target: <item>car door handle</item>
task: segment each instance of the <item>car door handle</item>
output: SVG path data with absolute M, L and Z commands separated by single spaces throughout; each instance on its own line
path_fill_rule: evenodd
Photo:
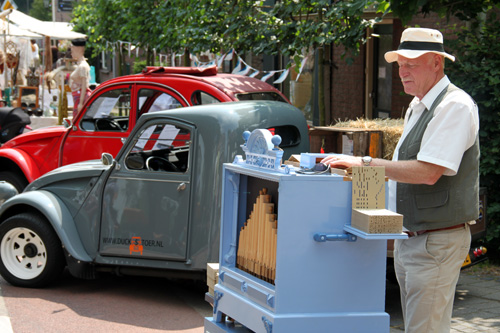
M 185 184 L 184 182 L 180 184 L 177 188 L 178 191 L 182 191 L 186 189 L 186 182 Z

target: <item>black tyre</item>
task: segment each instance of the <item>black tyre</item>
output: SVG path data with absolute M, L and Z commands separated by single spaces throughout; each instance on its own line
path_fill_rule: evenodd
M 14 172 L 10 171 L 0 171 L 0 181 L 4 181 L 11 184 L 12 185 L 17 189 L 18 193 L 21 193 L 28 184 L 27 180 L 25 178 L 18 175 Z
M 61 243 L 55 232 L 45 219 L 35 214 L 29 213 L 23 213 L 8 218 L 4 223 L 0 224 L 0 273 L 5 280 L 14 286 L 36 288 L 43 287 L 54 281 L 61 273 L 65 265 Z

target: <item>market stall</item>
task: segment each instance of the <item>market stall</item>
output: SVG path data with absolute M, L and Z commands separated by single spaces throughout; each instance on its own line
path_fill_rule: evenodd
M 30 40 L 35 39 L 43 39 L 42 35 L 38 34 L 8 23 L 8 21 L 0 20 L 0 29 L 1 33 L 0 44 L 0 85 L 4 93 L 4 99 L 9 105 L 12 87 L 17 84 L 23 85 L 27 85 L 26 79 L 29 64 L 32 60 L 32 54 L 30 48 Z M 18 77 L 21 77 L 21 82 L 17 82 Z
M 3 92 L 4 104 L 22 107 L 32 118 L 32 127 L 60 124 L 62 120 L 57 117 L 57 106 L 62 98 L 63 94 L 67 94 L 66 87 L 67 83 L 65 79 L 72 69 L 71 58 L 59 63 L 60 67 L 53 68 L 51 45 L 56 41 L 67 41 L 79 38 L 86 38 L 84 34 L 72 31 L 72 25 L 66 22 L 51 22 L 41 21 L 14 9 L 6 11 L 4 20 L 0 21 L 2 25 L 3 39 L 0 44 L 5 56 L 3 63 L 8 70 L 3 71 L 0 80 L 0 85 Z M 37 52 L 32 51 L 32 40 L 36 40 L 44 51 L 41 55 L 40 59 L 36 59 Z M 71 98 L 67 98 L 69 108 L 73 107 Z M 42 117 L 51 119 L 36 119 Z

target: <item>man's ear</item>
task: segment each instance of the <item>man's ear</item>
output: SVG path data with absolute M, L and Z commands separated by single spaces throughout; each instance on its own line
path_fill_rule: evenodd
M 433 64 L 434 66 L 437 70 L 442 69 L 444 69 L 445 57 L 441 55 L 437 54 L 434 54 L 433 60 Z

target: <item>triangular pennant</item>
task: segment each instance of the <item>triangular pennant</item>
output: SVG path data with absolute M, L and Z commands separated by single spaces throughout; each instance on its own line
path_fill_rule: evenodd
M 308 58 L 308 56 L 307 56 L 302 60 L 301 65 L 299 70 L 299 74 L 297 76 L 296 80 L 297 82 L 305 66 L 306 62 Z
M 252 74 L 249 75 L 249 77 L 255 77 L 261 72 L 259 70 L 255 70 Z
M 226 55 L 226 54 L 222 55 L 221 55 L 217 57 L 217 67 L 222 67 L 222 62 L 223 62 Z
M 233 74 L 242 75 L 246 75 L 250 72 L 251 68 L 250 66 L 245 66 L 245 68 L 244 68 L 240 71 Z
M 274 84 L 279 84 L 283 82 L 287 77 L 289 73 L 289 69 L 285 70 L 287 71 L 283 71 L 283 72 L 277 80 L 272 83 Z
M 240 58 L 238 57 L 237 63 L 235 67 L 232 72 L 232 74 L 235 74 L 241 71 L 242 70 L 241 66 L 242 68 L 242 62 Z
M 233 57 L 234 49 L 231 49 L 226 55 L 224 59 L 225 60 L 229 61 L 233 59 Z
M 268 73 L 263 76 L 260 80 L 265 82 L 272 76 L 277 72 L 274 71 L 272 71 Z

